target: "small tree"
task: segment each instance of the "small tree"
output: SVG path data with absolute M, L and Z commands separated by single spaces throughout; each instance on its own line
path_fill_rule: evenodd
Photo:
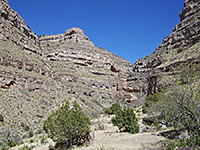
M 115 113 L 115 117 L 111 119 L 113 120 L 112 121 L 113 125 L 118 126 L 119 130 L 121 131 L 128 132 L 133 133 L 131 134 L 137 133 L 139 132 L 138 119 L 136 117 L 135 112 L 134 114 L 133 109 L 127 108 L 129 109 L 120 110 Z
M 117 111 L 121 111 L 122 110 L 121 106 L 117 103 L 116 103 L 112 104 L 112 105 L 109 109 L 108 107 L 105 111 L 104 110 L 105 114 L 111 115 L 116 113 Z
M 73 103 L 73 107 L 70 109 L 68 100 L 64 105 L 60 107 L 57 111 L 52 113 L 44 122 L 44 129 L 48 134 L 49 137 L 55 141 L 57 146 L 60 147 L 65 147 L 69 148 L 73 145 L 80 145 L 84 143 L 90 139 L 89 132 L 90 134 L 90 129 L 89 124 L 90 126 L 90 121 L 88 117 L 83 113 L 81 108 L 76 101 Z

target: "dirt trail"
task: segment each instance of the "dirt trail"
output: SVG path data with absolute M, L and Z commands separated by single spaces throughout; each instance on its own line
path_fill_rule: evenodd
M 75 150 L 136 150 L 159 149 L 161 148 L 156 148 L 158 143 L 159 143 L 164 140 L 165 140 L 165 138 L 160 136 L 157 136 L 156 133 L 140 133 L 136 134 L 122 133 L 118 133 L 118 128 L 112 125 L 110 121 L 110 118 L 103 116 L 100 120 L 96 121 L 92 127 L 95 131 L 94 130 L 95 139 L 88 145 L 90 146 L 84 146 L 79 148 L 75 148 Z M 99 123 L 97 122 L 100 122 L 100 125 L 105 127 L 103 128 L 105 129 L 101 130 L 99 128 Z
M 154 135 L 153 135 L 150 133 L 141 133 L 132 135 L 127 133 L 114 133 L 105 135 L 104 133 L 100 132 L 98 132 L 97 135 L 98 137 L 92 143 L 92 144 L 87 147 L 76 148 L 76 150 L 99 150 L 103 149 L 108 150 L 138 150 L 153 149 L 157 149 L 156 146 L 156 144 L 163 140 L 165 138 Z

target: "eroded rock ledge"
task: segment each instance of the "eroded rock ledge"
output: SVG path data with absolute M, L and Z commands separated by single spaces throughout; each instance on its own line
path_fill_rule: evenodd
M 94 46 L 94 45 L 84 33 L 84 31 L 82 29 L 75 27 L 72 28 L 67 30 L 66 31 L 64 34 L 52 35 L 46 35 L 39 37 L 40 45 L 43 48 L 51 46 L 57 46 L 61 44 L 68 43 L 74 43 L 86 46 Z

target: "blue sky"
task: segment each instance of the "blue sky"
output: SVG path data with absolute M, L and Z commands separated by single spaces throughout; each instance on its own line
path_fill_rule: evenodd
M 171 33 L 173 28 L 179 21 L 179 14 L 184 5 L 184 0 L 8 0 L 12 8 L 19 13 L 26 22 L 37 35 L 50 34 L 56 34 L 63 33 L 68 29 L 72 27 L 79 27 L 83 29 L 85 33 L 96 46 L 104 48 L 128 60 L 133 63 L 138 59 L 150 54 L 156 49 L 159 44 L 161 44 L 163 39 Z

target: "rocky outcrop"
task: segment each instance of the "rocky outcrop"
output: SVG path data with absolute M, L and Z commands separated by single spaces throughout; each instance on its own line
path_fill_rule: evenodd
M 12 66 L 14 68 L 23 69 L 29 71 L 33 71 L 42 75 L 47 75 L 48 77 L 48 73 L 49 74 L 47 70 L 43 68 L 40 68 L 36 63 L 32 62 L 24 62 L 21 60 L 15 60 L 12 58 L 8 56 L 9 57 L 6 57 L 0 56 L 0 65 L 8 66 Z
M 200 38 L 200 27 L 199 29 L 200 23 L 200 1 L 198 0 L 186 0 L 184 4 L 184 7 L 179 16 L 180 16 L 180 20 L 181 20 L 179 24 L 177 24 L 173 30 L 173 33 L 167 37 L 163 40 L 163 44 L 161 46 L 167 49 L 178 48 L 184 48 L 188 46 L 190 46 L 198 42 L 199 42 Z
M 53 46 L 57 46 L 61 44 L 68 43 L 74 43 L 86 46 L 94 46 L 94 45 L 84 33 L 84 31 L 82 29 L 75 27 L 72 28 L 67 30 L 66 31 L 64 34 L 52 35 L 44 35 L 39 37 L 40 45 L 43 48 Z
M 41 54 L 41 51 L 38 45 L 38 38 L 36 34 L 27 26 L 25 22 L 18 13 L 13 10 L 9 5 L 7 0 L 1 0 L 0 3 L 0 17 L 1 15 L 0 24 L 0 39 L 7 40 L 11 41 L 22 48 L 22 49 L 32 53 L 39 54 Z

